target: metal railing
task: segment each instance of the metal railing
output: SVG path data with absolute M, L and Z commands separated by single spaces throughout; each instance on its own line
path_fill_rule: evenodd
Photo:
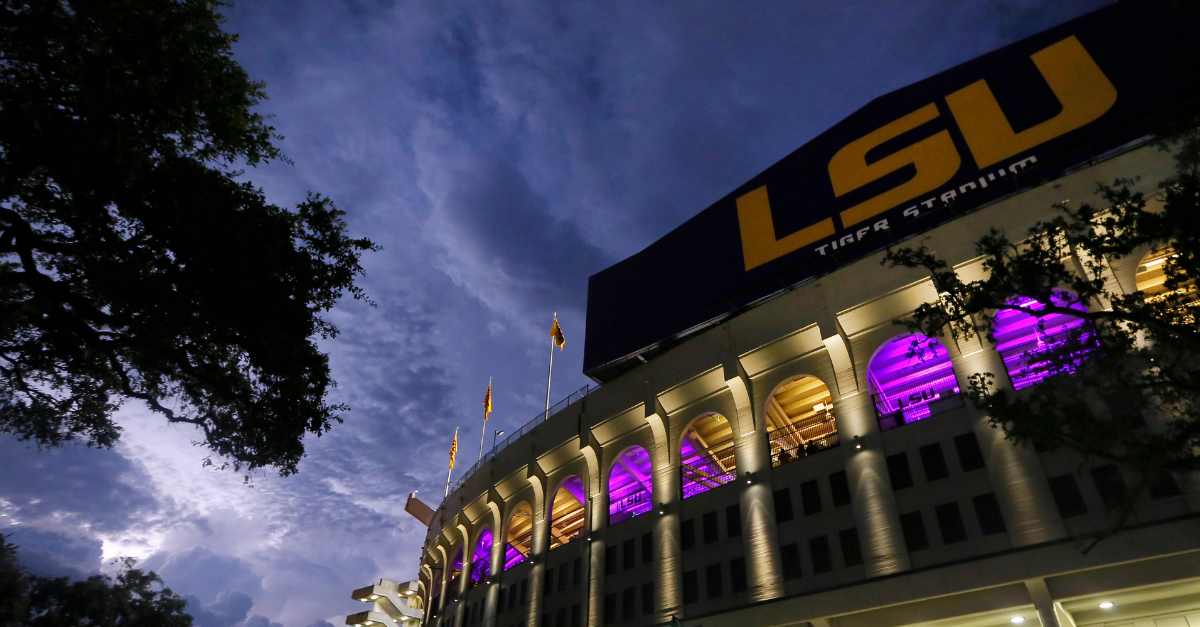
M 783 428 L 773 430 L 768 433 L 769 446 L 771 451 L 772 467 L 777 467 L 804 457 L 809 456 L 839 445 L 840 441 L 833 412 L 829 411 L 822 415 L 820 420 L 793 424 Z
M 499 452 L 541 423 L 545 422 L 552 416 L 599 388 L 595 385 L 586 385 L 551 406 L 548 411 L 539 412 L 535 417 L 513 433 L 496 444 L 488 451 L 455 482 L 449 490 L 449 494 L 453 494 L 472 474 L 495 456 Z

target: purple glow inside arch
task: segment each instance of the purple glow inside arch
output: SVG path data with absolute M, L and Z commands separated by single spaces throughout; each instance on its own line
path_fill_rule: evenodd
M 481 532 L 474 548 L 473 555 L 471 576 L 472 582 L 476 583 L 485 578 L 490 574 L 490 558 L 493 541 L 493 534 L 491 529 L 487 528 Z
M 506 570 L 510 569 L 524 562 L 527 557 L 510 543 L 505 546 L 504 569 Z
M 718 440 L 712 439 L 702 441 L 698 433 L 702 426 L 706 427 L 713 422 L 724 422 L 724 417 L 714 414 L 700 419 L 686 431 L 681 442 L 681 486 L 684 500 L 731 482 L 736 478 L 736 463 L 731 432 Z
M 1001 310 L 995 314 L 994 329 L 996 349 L 1000 354 L 1015 390 L 1020 390 L 1038 383 L 1050 376 L 1064 372 L 1073 372 L 1096 347 L 1083 319 L 1066 314 L 1053 313 L 1040 317 L 1018 310 Z M 1049 355 L 1073 339 L 1083 343 L 1069 357 L 1069 363 L 1054 364 Z M 1065 293 L 1055 292 L 1051 300 L 1055 305 L 1085 312 L 1086 308 Z M 1036 311 L 1043 307 L 1032 298 L 1020 297 L 1008 303 Z
M 867 373 L 877 411 L 880 417 L 880 429 L 884 430 L 926 418 L 931 415 L 930 403 L 940 398 L 954 395 L 960 392 L 948 351 L 936 339 L 917 334 L 894 339 L 882 347 L 871 360 Z
M 614 464 L 609 479 L 609 525 L 615 524 L 650 511 L 653 505 L 652 490 L 652 471 L 650 457 L 646 450 L 638 445 L 622 453 Z

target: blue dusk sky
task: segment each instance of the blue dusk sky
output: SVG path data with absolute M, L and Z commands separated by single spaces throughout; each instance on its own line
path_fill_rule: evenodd
M 307 455 L 295 477 L 259 476 L 247 487 L 239 474 L 205 469 L 191 427 L 170 425 L 131 402 L 119 414 L 123 437 L 111 451 L 71 446 L 42 451 L 0 435 L 0 533 L 11 534 L 25 564 L 39 573 L 79 576 L 110 569 L 113 557 L 132 556 L 161 574 L 172 589 L 187 598 L 198 627 L 322 627 L 362 608 L 348 593 L 381 578 L 414 578 L 425 530 L 402 510 L 411 490 L 435 506 L 442 494 L 451 434 L 461 426 L 460 471 L 476 460 L 484 390 L 494 378 L 494 413 L 487 429 L 514 431 L 539 413 L 544 401 L 551 315 L 557 311 L 568 342 L 555 360 L 554 401 L 589 382 L 581 373 L 587 276 L 639 250 L 875 97 L 1106 4 L 1103 0 L 921 0 L 592 2 L 542 1 L 255 0 L 227 8 L 227 30 L 241 34 L 234 56 L 271 95 L 260 107 L 285 138 L 280 145 L 295 165 L 275 163 L 246 172 L 277 205 L 294 205 L 310 190 L 330 196 L 346 212 L 352 234 L 372 237 L 384 250 L 366 256 L 363 285 L 379 307 L 346 300 L 327 315 L 344 333 L 325 344 L 338 385 L 331 398 L 354 408 L 330 434 L 306 441 Z

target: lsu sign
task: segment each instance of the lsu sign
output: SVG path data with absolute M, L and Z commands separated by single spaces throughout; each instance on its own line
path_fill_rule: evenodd
M 623 370 L 622 362 L 645 350 L 785 287 L 819 276 L 881 248 L 995 200 L 1049 181 L 1076 167 L 1106 157 L 1147 136 L 1155 113 L 1173 100 L 1195 96 L 1200 86 L 1183 78 L 1200 62 L 1200 18 L 1170 13 L 1167 1 L 1114 4 L 876 99 L 642 251 L 590 278 L 584 372 L 602 380 Z

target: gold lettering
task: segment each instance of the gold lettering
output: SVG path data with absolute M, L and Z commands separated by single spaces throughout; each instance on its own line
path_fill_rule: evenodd
M 949 95 L 946 99 L 979 168 L 985 168 L 1082 126 L 1097 119 L 1111 108 L 1118 98 L 1115 88 L 1075 36 L 1071 36 L 1033 54 L 1031 58 L 1061 104 L 1063 110 L 1053 117 L 1019 133 L 1015 133 L 985 80 L 980 80 Z
M 916 167 L 916 175 L 905 183 L 841 212 L 842 227 L 847 227 L 869 219 L 887 210 L 935 189 L 949 181 L 958 171 L 961 161 L 948 132 L 944 130 L 904 148 L 871 164 L 866 163 L 867 152 L 883 143 L 938 117 L 936 105 L 931 103 L 852 142 L 838 151 L 830 161 L 828 168 L 835 195 L 839 197 L 911 164 Z
M 833 236 L 834 231 L 832 219 L 828 218 L 781 239 L 777 240 L 766 187 L 762 186 L 740 197 L 736 200 L 746 271 L 750 270 L 825 237 Z

